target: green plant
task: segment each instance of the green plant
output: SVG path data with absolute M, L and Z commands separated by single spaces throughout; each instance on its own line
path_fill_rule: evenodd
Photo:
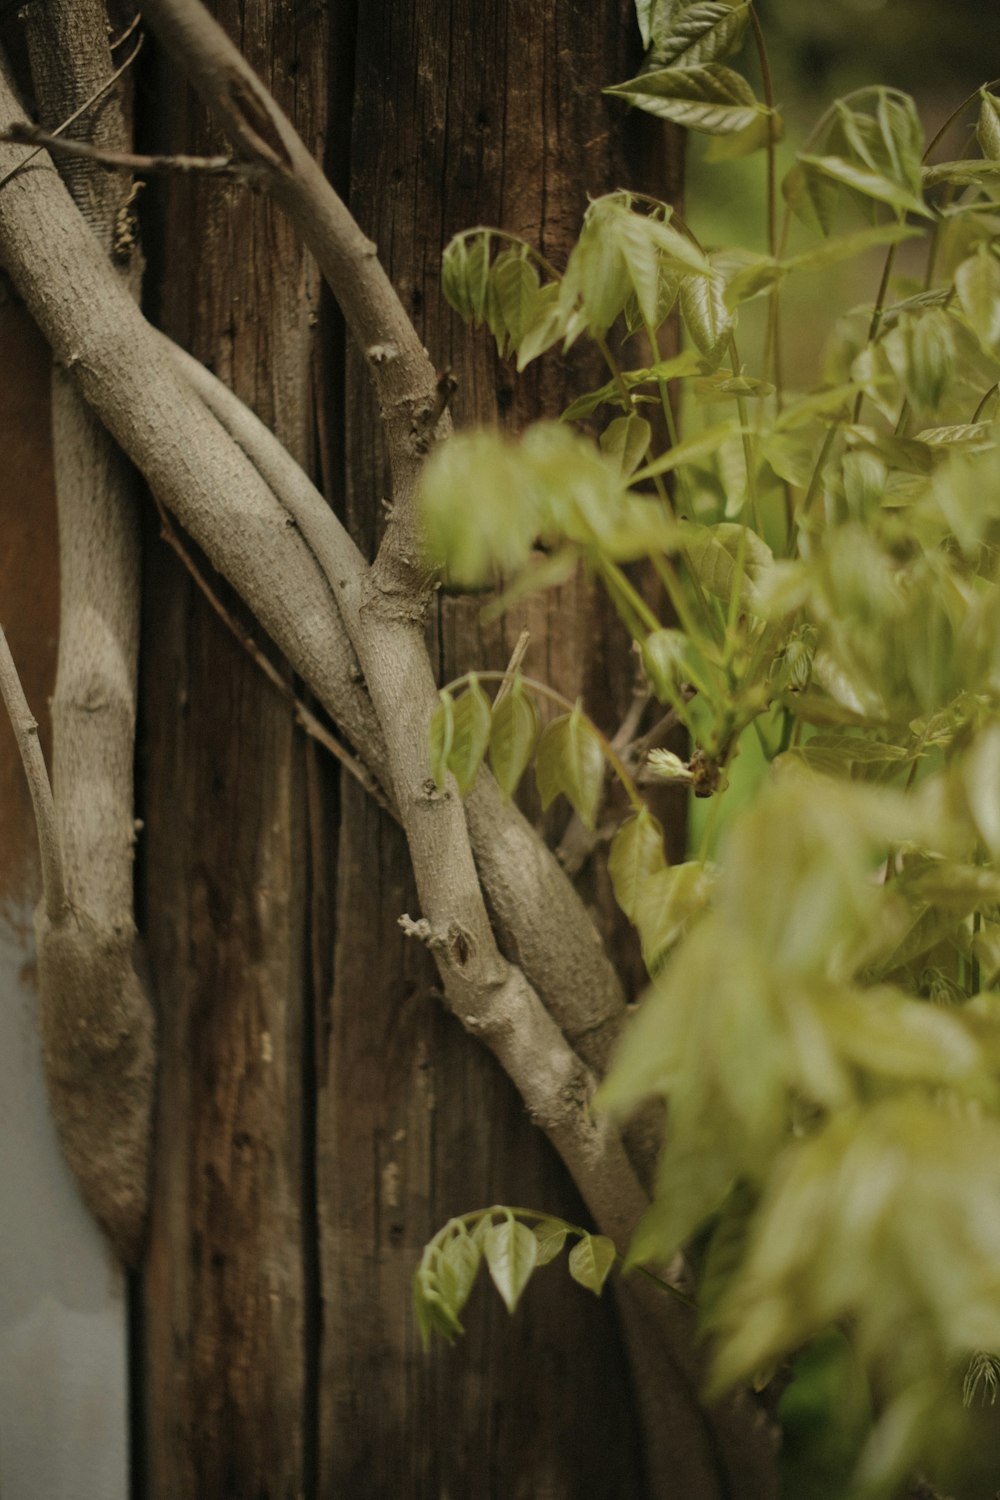
M 631 1264 L 664 1265 L 697 1234 L 701 1320 L 714 1346 L 713 1389 L 757 1378 L 841 1328 L 850 1338 L 850 1424 L 851 1493 L 890 1494 L 910 1466 L 943 1460 L 963 1386 L 973 1392 L 1000 1346 L 1000 464 L 995 420 L 1000 369 L 1000 99 L 985 85 L 926 147 L 913 100 L 891 88 L 864 89 L 829 106 L 783 182 L 784 217 L 776 222 L 773 154 L 779 132 L 761 34 L 750 3 L 646 3 L 636 5 L 648 52 L 642 74 L 610 91 L 645 110 L 715 136 L 718 156 L 767 149 L 770 254 L 702 246 L 668 205 L 624 191 L 593 200 L 562 272 L 513 235 L 479 228 L 457 236 L 444 253 L 445 292 L 463 317 L 487 327 L 520 370 L 547 350 L 590 337 L 606 358 L 609 381 L 513 441 L 487 430 L 459 434 L 430 459 L 422 488 L 428 553 L 457 587 L 503 586 L 493 611 L 528 591 L 555 587 L 580 565 L 599 577 L 636 643 L 646 690 L 689 735 L 690 756 L 618 748 L 572 703 L 540 733 L 535 698 L 559 695 L 514 673 L 492 703 L 475 674 L 443 690 L 431 729 L 433 775 L 468 790 L 486 754 L 506 796 L 534 757 L 543 806 L 562 792 L 588 827 L 599 817 L 609 762 L 632 803 L 611 844 L 610 867 L 619 903 L 638 929 L 652 982 L 600 1094 L 603 1107 L 623 1119 L 650 1095 L 667 1100 L 670 1120 L 651 1208 L 627 1254 Z M 784 282 L 884 246 L 884 266 L 872 306 L 847 311 L 832 334 L 823 381 L 812 391 L 782 388 L 780 298 Z M 712 799 L 696 852 L 673 866 L 637 783 L 659 775 Z M 435 1272 L 476 1240 L 452 1220 L 426 1254 L 414 1286 L 422 1328 L 456 1332 L 459 1303 Z M 766 102 L 722 62 L 751 28 L 759 46 Z M 727 784 L 749 735 L 758 748 L 749 806 L 727 819 Z M 762 344 L 749 362 L 736 340 L 741 308 L 768 297 Z M 975 108 L 978 154 L 938 162 L 939 146 Z M 821 1355 L 807 1366 L 834 1426 L 845 1405 Z M 678 309 L 687 346 L 665 357 L 660 341 Z M 797 219 L 820 240 L 790 254 L 789 231 Z M 660 582 L 662 605 L 635 581 L 637 561 Z

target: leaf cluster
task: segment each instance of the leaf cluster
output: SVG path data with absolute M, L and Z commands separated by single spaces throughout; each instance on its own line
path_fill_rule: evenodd
M 462 587 L 501 587 L 493 612 L 526 593 L 559 586 L 580 566 L 601 581 L 635 643 L 642 687 L 688 733 L 688 755 L 657 750 L 621 756 L 576 703 L 542 731 L 534 697 L 559 695 L 519 677 L 491 703 L 474 675 L 443 690 L 431 733 L 433 775 L 467 792 L 486 756 L 506 796 L 534 757 L 543 803 L 564 792 L 588 825 L 597 818 L 607 763 L 624 781 L 632 806 L 610 845 L 609 868 L 617 900 L 638 931 L 651 982 L 599 1097 L 621 1119 L 651 1095 L 667 1102 L 670 1123 L 650 1207 L 628 1259 L 664 1265 L 680 1246 L 701 1246 L 699 1298 L 718 1389 L 799 1358 L 805 1394 L 856 1380 L 850 1440 L 836 1448 L 842 1494 L 889 1495 L 912 1464 L 932 1468 L 961 1421 L 961 1372 L 980 1385 L 1000 1354 L 1000 496 L 1000 99 L 985 87 L 953 117 L 974 113 L 976 153 L 932 161 L 913 101 L 893 88 L 867 88 L 831 104 L 783 180 L 785 219 L 766 256 L 735 245 L 706 250 L 664 203 L 621 192 L 592 201 L 564 271 L 492 230 L 457 237 L 445 254 L 448 299 L 523 366 L 549 348 L 591 338 L 606 360 L 608 380 L 514 440 L 484 430 L 460 434 L 430 459 L 422 492 L 429 556 Z M 774 149 L 778 117 L 726 63 L 755 21 L 749 2 L 640 0 L 636 8 L 647 52 L 641 74 L 610 91 L 632 105 L 717 136 L 726 150 Z M 869 305 L 844 311 L 817 388 L 791 391 L 781 384 L 779 303 L 787 281 L 879 249 L 886 259 Z M 710 802 L 705 837 L 674 865 L 638 787 L 667 778 Z M 737 344 L 740 307 L 767 298 L 763 345 L 747 363 Z M 743 811 L 728 813 L 750 743 L 764 771 L 742 789 Z M 792 219 L 817 238 L 805 250 L 787 252 Z M 686 336 L 679 353 L 660 346 L 671 315 Z M 923 274 L 893 274 L 902 244 Z M 638 586 L 631 563 L 643 564 L 657 591 Z
M 598 1296 L 618 1255 L 612 1240 L 550 1215 L 497 1205 L 450 1219 L 426 1246 L 413 1279 L 414 1311 L 425 1349 L 429 1347 L 434 1332 L 451 1342 L 465 1331 L 459 1318 L 471 1292 L 481 1265 L 485 1262 L 491 1281 L 512 1315 L 534 1272 L 559 1257 L 568 1239 L 574 1240 L 567 1259 L 569 1273 L 573 1280 Z

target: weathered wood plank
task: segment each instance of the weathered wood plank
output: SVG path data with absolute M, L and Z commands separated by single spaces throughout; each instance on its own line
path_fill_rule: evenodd
M 304 1493 L 311 1467 L 307 1343 L 312 1235 L 302 1067 L 306 985 L 306 817 L 300 741 L 286 705 L 209 610 L 165 547 L 153 545 L 149 561 L 144 652 L 144 904 L 161 1014 L 161 1059 L 153 1219 L 145 1289 L 145 1490 L 151 1496 L 289 1500 Z M 269 423 L 300 460 L 309 463 L 311 343 L 319 283 L 285 220 L 258 196 L 218 184 L 174 180 L 150 217 L 151 276 L 163 326 L 220 374 Z M 321 8 L 226 0 L 216 12 L 317 151 L 325 112 L 325 23 Z M 162 149 L 219 149 L 189 91 L 162 64 L 156 76 L 155 115 L 145 126 Z
M 537 1206 L 578 1220 L 583 1212 L 571 1184 L 495 1065 L 436 1006 L 433 970 L 397 931 L 396 917 L 417 909 L 400 836 L 350 789 L 345 794 L 339 849 L 335 977 L 325 1045 L 319 1055 L 318 1172 L 325 1313 L 320 1388 L 321 1494 L 360 1495 L 641 1496 L 642 1464 L 629 1378 L 610 1301 L 595 1303 L 554 1266 L 532 1289 L 513 1323 L 485 1286 L 468 1307 L 467 1336 L 456 1349 L 422 1354 L 410 1311 L 409 1280 L 424 1242 L 451 1214 L 499 1200 Z M 439 287 L 440 250 L 453 231 L 479 223 L 496 224 L 527 236 L 558 263 L 564 260 L 591 192 L 637 182 L 620 111 L 600 97 L 600 85 L 628 72 L 637 40 L 629 2 L 496 0 L 444 14 L 426 1 L 373 0 L 359 9 L 349 189 L 352 209 L 378 246 L 438 368 L 452 367 L 459 380 L 455 415 L 513 423 L 562 410 L 573 379 L 605 379 L 589 356 L 548 360 L 516 385 L 483 336 L 469 333 L 445 306 Z M 530 668 L 571 696 L 580 693 L 612 728 L 628 704 L 632 685 L 626 641 L 602 599 L 581 579 L 487 630 L 480 627 L 478 602 L 442 600 L 435 625 L 442 681 L 475 665 L 503 666 L 524 622 L 533 633 Z M 363 363 L 348 350 L 346 381 L 346 518 L 370 554 L 379 532 L 388 480 Z

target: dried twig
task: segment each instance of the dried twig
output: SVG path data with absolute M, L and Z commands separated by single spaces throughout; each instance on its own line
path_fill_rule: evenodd
M 66 913 L 68 903 L 64 867 L 52 790 L 38 738 L 38 725 L 29 708 L 5 634 L 0 628 L 0 689 L 15 736 L 32 799 L 40 853 L 45 907 L 51 920 L 57 921 Z
M 109 170 L 149 175 L 173 172 L 184 174 L 195 173 L 253 184 L 261 176 L 254 164 L 240 162 L 228 155 L 206 157 L 180 154 L 168 155 L 152 155 L 104 150 L 86 141 L 62 137 L 58 131 L 49 132 L 36 125 L 15 123 L 0 139 L 14 144 L 35 145 L 52 153 L 74 156 L 90 160 Z
M 72 113 L 52 132 L 53 136 L 61 136 L 66 129 L 84 114 L 107 93 L 136 60 L 143 45 L 144 37 L 141 32 L 135 46 L 122 64 Z M 37 146 L 30 154 L 19 162 L 0 179 L 0 188 L 26 168 L 45 147 Z
M 509 661 L 505 674 L 493 703 L 494 711 L 511 691 L 515 679 L 528 648 L 531 638 L 529 629 L 523 628 L 520 634 Z
M 160 500 L 153 495 L 161 523 L 161 536 L 174 551 L 211 607 L 266 677 L 292 707 L 296 721 L 309 736 L 331 753 L 387 813 L 395 819 L 397 815 L 382 787 L 364 764 L 341 744 L 296 693 L 294 689 L 261 648 L 251 633 L 242 626 L 224 604 L 186 548 Z

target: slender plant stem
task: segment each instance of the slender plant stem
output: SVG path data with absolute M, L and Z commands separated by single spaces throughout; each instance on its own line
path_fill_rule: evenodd
M 38 738 L 38 725 L 29 708 L 5 634 L 0 628 L 0 689 L 14 733 L 32 800 L 40 853 L 45 909 L 50 920 L 55 922 L 64 917 L 69 906 L 58 822 L 50 782 Z
M 235 619 L 193 559 L 175 529 L 166 510 L 154 494 L 154 498 L 160 518 L 162 537 L 174 551 L 211 607 L 269 681 L 290 704 L 296 721 L 305 733 L 330 752 L 387 813 L 398 822 L 398 815 L 381 786 L 364 764 L 341 744 L 295 692 L 291 685 L 261 649 L 254 637 Z

